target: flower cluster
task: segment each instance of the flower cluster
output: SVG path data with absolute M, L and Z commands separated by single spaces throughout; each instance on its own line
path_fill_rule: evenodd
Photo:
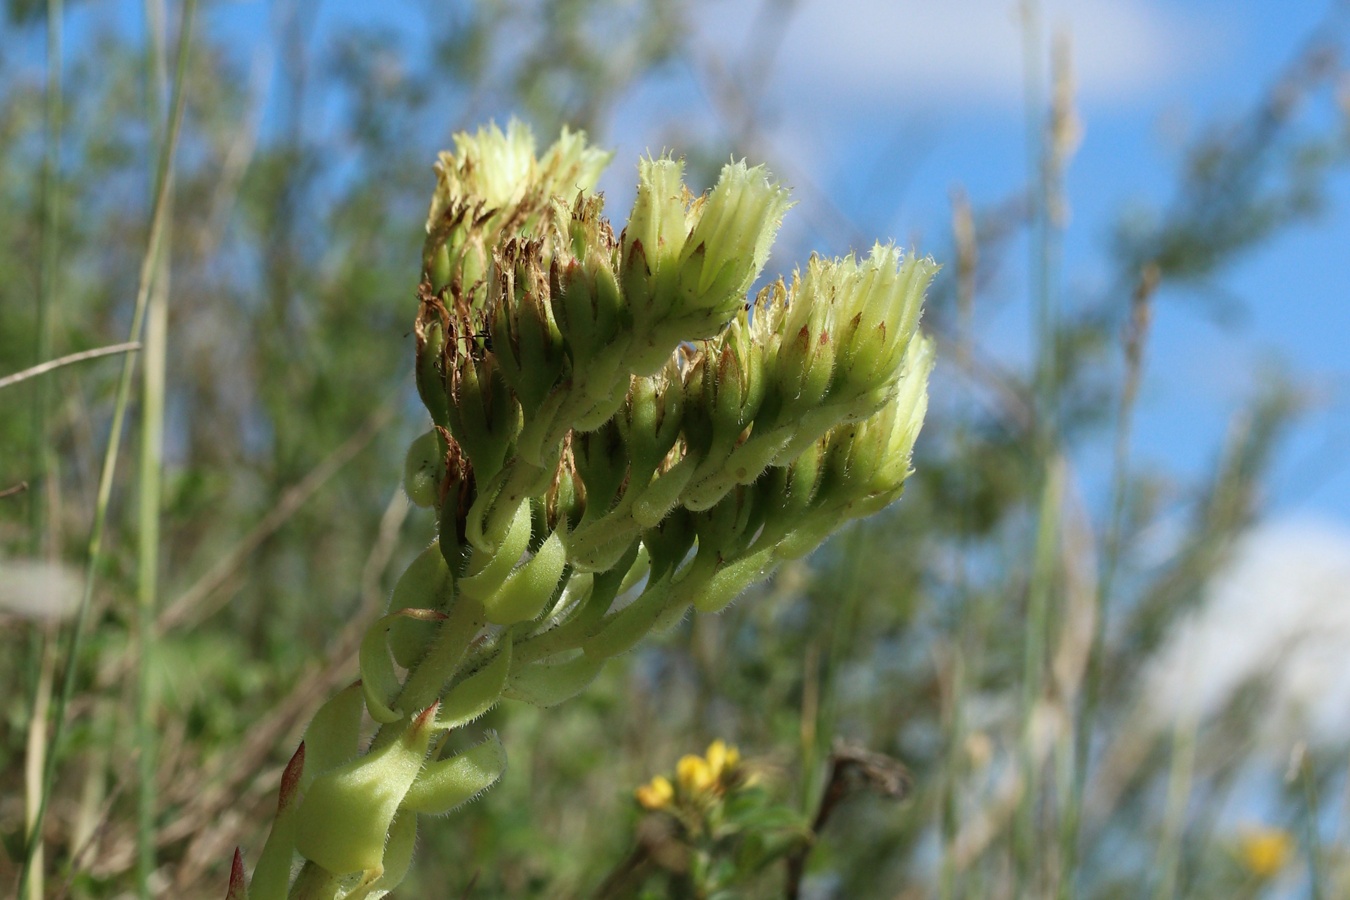
M 664 810 L 676 805 L 698 808 L 715 801 L 738 787 L 753 785 L 756 779 L 742 771 L 739 750 L 719 739 L 711 743 L 704 756 L 689 754 L 682 757 L 677 763 L 674 783 L 667 777 L 658 775 L 635 791 L 635 798 L 640 805 L 650 811 Z
M 737 748 L 719 739 L 712 742 L 703 755 L 691 754 L 680 757 L 671 776 L 658 775 L 633 792 L 638 805 L 648 813 L 637 826 L 634 858 L 643 863 L 622 869 L 604 885 L 611 890 L 605 896 L 637 896 L 640 888 L 664 881 L 668 896 L 740 896 L 778 861 L 807 847 L 813 839 L 801 810 L 783 801 L 763 766 L 744 763 Z
M 404 479 L 410 499 L 435 511 L 440 536 L 401 576 L 388 613 L 369 630 L 360 651 L 361 681 L 322 711 L 307 740 L 311 751 L 294 805 L 292 846 L 308 861 L 300 877 L 376 896 L 402 878 L 419 814 L 444 812 L 495 782 L 506 760 L 496 739 L 445 757 L 435 736 L 464 725 L 506 696 L 546 707 L 582 691 L 608 660 L 694 609 L 716 612 L 782 561 L 807 554 L 848 519 L 875 513 L 900 495 L 924 412 L 933 348 L 917 331 L 923 296 L 937 265 L 879 244 L 864 258 L 812 259 L 788 281 L 777 280 L 749 298 L 790 200 L 763 168 L 730 162 L 711 191 L 696 198 L 684 184 L 680 160 L 644 159 L 629 224 L 616 235 L 593 188 L 608 157 L 568 131 L 540 157 L 524 125 L 459 136 L 437 164 L 415 323 L 417 388 L 433 425 L 408 451 Z M 720 744 L 680 764 L 681 790 L 712 786 L 736 769 L 735 751 Z M 364 754 L 356 755 L 361 708 L 380 726 Z M 664 789 L 654 781 L 646 793 L 654 803 Z M 314 742 L 324 744 L 322 765 L 315 766 Z

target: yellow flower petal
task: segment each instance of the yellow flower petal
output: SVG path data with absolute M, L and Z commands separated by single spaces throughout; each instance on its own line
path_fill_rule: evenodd
M 640 805 L 649 810 L 659 810 L 668 806 L 673 798 L 674 792 L 673 786 L 669 780 L 662 776 L 655 776 L 651 782 L 636 789 L 635 796 Z
M 1262 828 L 1252 828 L 1238 838 L 1238 854 L 1242 865 L 1258 878 L 1265 879 L 1271 878 L 1284 868 L 1293 854 L 1294 842 L 1290 834 L 1282 829 Z
M 679 760 L 676 770 L 678 783 L 685 792 L 695 794 L 707 791 L 715 781 L 712 771 L 708 763 L 703 757 L 692 755 L 686 755 Z
M 724 771 L 728 766 L 728 746 L 723 740 L 717 739 L 710 744 L 706 753 L 706 760 L 710 769 L 713 780 L 720 780 Z

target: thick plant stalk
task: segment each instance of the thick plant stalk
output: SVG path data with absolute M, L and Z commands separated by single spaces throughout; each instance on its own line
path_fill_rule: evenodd
M 505 697 L 546 707 L 580 693 L 610 659 L 694 610 L 715 613 L 783 561 L 807 554 L 847 520 L 876 512 L 900 496 L 924 410 L 933 349 L 917 328 L 922 299 L 937 265 L 878 244 L 866 259 L 813 260 L 788 283 L 778 280 L 747 301 L 789 201 L 762 168 L 730 163 L 709 195 L 694 198 L 683 184 L 681 163 L 667 158 L 641 161 L 637 198 L 627 227 L 616 236 L 592 188 L 608 157 L 568 131 L 540 157 L 523 125 L 456 137 L 456 149 L 439 159 L 415 321 L 417 386 L 433 425 L 409 450 L 404 482 L 411 500 L 436 512 L 440 537 L 401 576 L 387 614 L 372 625 L 361 647 L 361 681 L 320 710 L 293 762 L 273 831 L 250 889 L 254 899 L 381 897 L 400 883 L 410 864 L 420 815 L 442 815 L 493 785 L 506 770 L 506 751 L 494 736 L 459 755 L 442 757 L 443 734 L 466 726 Z M 276 875 L 296 853 L 305 860 L 289 888 Z M 367 742 L 359 733 L 363 708 L 379 727 Z

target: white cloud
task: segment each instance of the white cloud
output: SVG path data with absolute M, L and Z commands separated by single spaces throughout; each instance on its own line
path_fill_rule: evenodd
M 1282 753 L 1302 739 L 1334 745 L 1350 740 L 1350 583 L 1350 529 L 1327 522 L 1289 521 L 1260 525 L 1235 545 L 1230 564 L 1214 578 L 1201 607 L 1177 627 L 1168 643 L 1150 665 L 1144 683 L 1150 716 L 1160 725 L 1203 720 L 1220 712 L 1242 686 L 1259 679 L 1269 690 L 1267 708 L 1254 719 L 1265 747 Z
M 805 0 L 793 12 L 771 77 L 781 98 L 825 94 L 835 103 L 880 105 L 957 103 L 1021 108 L 1023 85 L 1022 29 L 1016 0 Z M 1212 58 L 1224 42 L 1225 28 L 1197 15 L 1139 0 L 1049 0 L 1040 5 L 1044 35 L 1063 31 L 1071 35 L 1073 65 L 1084 102 L 1126 100 L 1150 93 Z M 757 24 L 753 14 L 759 3 L 713 4 L 719 14 L 702 17 L 710 41 L 730 49 L 743 47 L 747 29 Z

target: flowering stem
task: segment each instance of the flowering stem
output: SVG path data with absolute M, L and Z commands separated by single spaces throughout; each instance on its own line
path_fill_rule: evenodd
M 296 848 L 307 860 L 291 896 L 328 898 L 335 889 L 332 877 L 363 880 L 354 896 L 394 889 L 410 863 L 419 816 L 442 815 L 494 783 L 505 769 L 505 750 L 493 739 L 446 759 L 431 738 L 480 717 L 505 695 L 547 707 L 577 693 L 612 658 L 695 609 L 715 613 L 787 557 L 805 554 L 846 521 L 878 510 L 899 496 L 925 408 L 932 345 L 916 331 L 923 292 L 937 265 L 879 244 L 866 259 L 814 260 L 790 288 L 781 280 L 748 302 L 788 197 L 762 168 L 730 163 L 709 196 L 696 200 L 683 185 L 680 164 L 666 158 L 639 165 L 639 194 L 628 229 L 612 228 L 592 187 L 607 157 L 568 132 L 540 158 L 522 126 L 458 136 L 456 153 L 441 155 L 418 294 L 416 385 L 435 427 L 414 442 L 404 462 L 409 499 L 435 510 L 440 534 L 398 581 L 389 612 L 369 629 L 361 650 L 362 683 L 321 708 L 306 736 L 308 784 L 296 810 Z M 364 754 L 359 754 L 363 702 L 381 726 Z M 634 601 L 614 610 L 617 596 L 646 579 Z

